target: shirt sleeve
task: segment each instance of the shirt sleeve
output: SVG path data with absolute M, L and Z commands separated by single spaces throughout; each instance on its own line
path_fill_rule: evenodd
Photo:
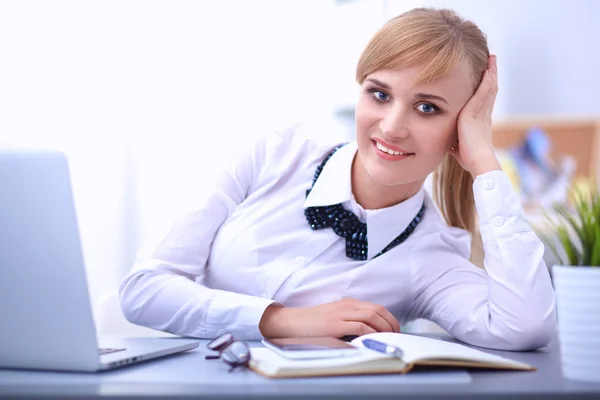
M 470 237 L 465 231 L 455 228 L 444 229 L 435 233 L 415 247 L 411 255 L 412 281 L 414 301 L 408 319 L 423 318 L 432 320 L 458 339 L 473 345 L 504 350 L 528 350 L 543 347 L 551 341 L 556 331 L 555 295 L 549 272 L 543 259 L 544 245 L 532 230 L 518 197 L 505 173 L 501 171 L 491 171 L 476 178 L 473 186 L 485 256 L 485 270 L 475 266 L 468 261 L 468 247 L 464 241 L 470 241 Z
M 262 137 L 244 151 L 233 154 L 231 163 L 215 178 L 215 184 L 207 189 L 198 207 L 192 212 L 179 219 L 168 232 L 155 243 L 148 242 L 139 250 L 133 269 L 122 281 L 119 290 L 121 305 L 125 317 L 132 323 L 185 336 L 203 338 L 213 338 L 227 331 L 233 333 L 236 339 L 257 339 L 261 336 L 258 326 L 264 310 L 274 301 L 268 299 L 219 290 L 214 290 L 200 284 L 196 280 L 204 274 L 212 242 L 221 225 L 248 195 L 257 179 L 265 159 L 266 137 Z

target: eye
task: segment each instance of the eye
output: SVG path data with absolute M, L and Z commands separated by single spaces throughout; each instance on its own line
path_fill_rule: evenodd
M 417 106 L 417 109 L 421 112 L 425 114 L 433 114 L 439 111 L 439 110 L 435 105 L 427 103 L 422 103 Z
M 390 97 L 388 94 L 380 90 L 376 89 L 371 89 L 369 91 L 375 99 L 376 100 L 379 102 L 385 102 L 389 101 Z

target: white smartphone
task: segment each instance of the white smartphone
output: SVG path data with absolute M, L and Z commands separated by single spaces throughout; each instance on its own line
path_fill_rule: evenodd
M 303 359 L 330 358 L 350 356 L 357 354 L 360 350 L 348 343 L 336 338 L 330 337 L 313 337 L 311 338 L 292 338 L 270 339 L 263 339 L 262 342 L 264 346 L 289 359 Z

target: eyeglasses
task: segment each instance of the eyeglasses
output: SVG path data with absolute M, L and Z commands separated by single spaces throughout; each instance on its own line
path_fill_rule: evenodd
M 232 333 L 226 333 L 207 343 L 208 350 L 216 351 L 220 354 L 212 355 L 207 355 L 204 359 L 221 359 L 230 366 L 229 373 L 238 367 L 243 366 L 247 367 L 250 360 L 250 351 L 246 342 L 242 341 L 234 340 Z

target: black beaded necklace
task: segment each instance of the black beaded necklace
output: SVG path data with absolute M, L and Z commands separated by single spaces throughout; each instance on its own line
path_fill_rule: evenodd
M 316 230 L 331 227 L 336 234 L 346 239 L 346 255 L 350 258 L 357 260 L 366 260 L 368 253 L 367 225 L 363 223 L 351 212 L 345 209 L 340 202 L 334 205 L 326 206 L 310 207 L 306 208 L 304 212 L 311 229 Z M 423 218 L 425 211 L 425 205 L 424 202 L 416 216 L 404 231 L 391 242 L 380 252 L 373 258 L 375 258 L 385 253 L 405 241 L 410 235 Z M 311 187 L 306 192 L 306 197 L 310 193 L 327 162 L 331 157 L 343 145 L 340 145 L 331 152 L 316 169 Z

